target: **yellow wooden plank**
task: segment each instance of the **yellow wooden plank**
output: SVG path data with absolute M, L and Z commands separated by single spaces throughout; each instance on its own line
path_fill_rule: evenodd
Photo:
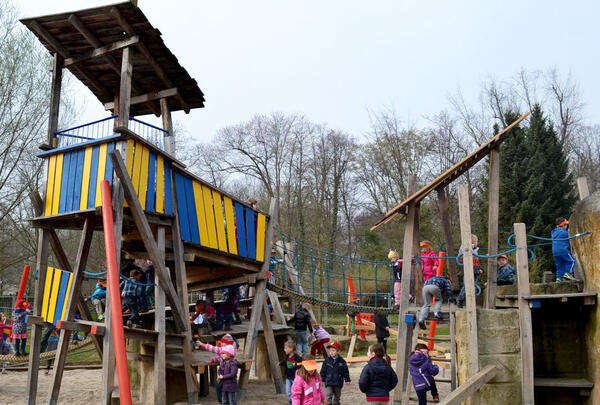
M 108 143 L 104 143 L 100 145 L 99 150 L 98 166 L 96 187 L 95 202 L 95 207 L 98 207 L 102 205 L 101 183 L 105 178 L 106 165 L 107 153 L 107 149 Z
M 226 224 L 227 234 L 229 253 L 237 255 L 238 253 L 237 246 L 236 233 L 234 212 L 233 205 L 231 198 L 224 196 L 224 203 Z
M 93 148 L 91 147 L 86 147 L 84 155 L 84 162 L 82 180 L 81 194 L 80 205 L 80 210 L 84 210 L 87 209 L 87 206 L 89 194 L 89 186 L 91 171 L 92 154 Z
M 73 277 L 73 273 L 70 273 L 69 276 L 67 287 L 65 294 L 64 302 L 63 307 L 61 311 L 61 315 L 59 317 L 60 320 L 64 320 L 66 316 L 67 312 L 68 297 L 69 297 L 72 284 Z
M 257 229 L 256 248 L 256 260 L 259 262 L 265 262 L 264 252 L 265 254 L 265 247 L 266 225 L 266 217 L 263 213 L 258 213 Z
M 164 161 L 162 156 L 157 154 L 156 171 L 156 211 L 160 213 L 164 213 L 165 211 L 164 207 L 165 199 L 165 192 L 164 165 Z
M 143 145 L 142 150 L 143 152 L 141 165 L 140 169 L 141 173 L 140 174 L 139 197 L 140 202 L 143 209 L 146 209 L 147 189 L 148 181 L 149 159 L 149 148 Z
M 55 175 L 56 159 L 56 155 L 52 155 L 48 160 L 48 168 L 46 189 L 45 202 L 45 216 L 51 215 L 52 209 L 53 194 L 54 190 Z
M 50 294 L 49 301 L 47 317 L 47 322 L 53 322 L 57 304 L 60 282 L 62 276 L 62 272 L 60 270 L 56 269 L 54 273 L 51 292 Z
M 209 245 L 209 238 L 207 228 L 205 212 L 202 192 L 202 188 L 201 184 L 197 181 L 193 181 L 193 188 L 197 219 L 198 219 L 198 225 L 200 240 L 200 245 L 208 247 Z
M 139 187 L 141 170 L 141 166 L 143 154 L 143 147 L 140 143 L 136 143 L 134 158 L 132 181 L 135 190 L 139 197 Z
M 135 143 L 133 139 L 129 139 L 127 140 L 126 161 L 126 168 L 128 173 L 131 178 L 132 175 L 133 162 Z
M 227 252 L 227 243 L 224 223 L 223 214 L 222 199 L 221 195 L 218 191 L 213 189 L 212 191 L 214 212 L 215 216 L 215 220 L 217 236 L 218 249 L 224 252 Z
M 44 320 L 47 320 L 48 308 L 48 304 L 51 291 L 52 282 L 53 278 L 54 268 L 50 267 L 47 267 L 47 271 L 43 294 L 42 311 L 41 315 Z
M 204 201 L 205 216 L 206 220 L 209 241 L 208 246 L 217 250 L 218 246 L 216 231 L 215 226 L 214 210 L 213 209 L 211 189 L 203 184 L 202 186 L 202 190 Z
M 54 188 L 52 200 L 52 210 L 51 214 L 54 215 L 59 213 L 59 204 L 61 188 L 62 174 L 63 166 L 64 154 L 60 153 L 62 154 L 57 155 L 56 165 L 55 169 L 55 173 Z

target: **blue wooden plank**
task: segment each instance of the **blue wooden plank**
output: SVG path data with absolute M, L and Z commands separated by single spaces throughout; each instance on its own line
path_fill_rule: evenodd
M 61 191 L 59 205 L 59 213 L 63 213 L 67 212 L 67 204 L 69 197 L 73 197 L 68 195 L 69 189 L 69 183 L 70 165 L 72 153 L 65 153 L 63 160 L 62 176 L 61 183 Z
M 155 204 L 156 196 L 156 153 L 152 150 L 150 150 L 149 157 L 148 182 L 147 193 L 146 210 L 156 212 Z
M 92 160 L 91 164 L 90 177 L 88 198 L 88 202 L 87 206 L 89 208 L 95 208 L 95 202 L 97 182 L 98 169 L 99 153 L 99 146 L 97 145 L 92 148 Z
M 53 321 L 52 323 L 56 326 L 57 321 L 61 319 L 63 306 L 64 306 L 64 301 L 66 298 L 66 291 L 68 286 L 69 278 L 69 273 L 65 271 L 62 271 L 59 290 L 56 307 Z
M 188 218 L 189 230 L 192 242 L 196 244 L 200 244 L 200 239 L 198 225 L 198 221 L 196 211 L 194 194 L 193 189 L 193 182 L 191 178 L 186 176 L 185 181 L 186 204 L 188 213 Z
M 165 182 L 164 180 L 165 186 L 165 213 L 171 215 L 173 214 L 173 201 L 172 190 L 171 169 L 171 165 L 169 161 L 165 158 L 164 166 Z
M 184 241 L 191 242 L 191 237 L 189 234 L 189 221 L 187 215 L 187 203 L 185 195 L 185 182 L 183 176 L 175 171 L 175 184 L 177 199 L 177 204 L 179 216 L 179 223 L 181 231 L 182 239 Z
M 84 164 L 85 150 L 80 150 L 75 152 L 77 154 L 76 163 L 75 179 L 74 184 L 73 196 L 72 207 L 72 211 L 78 211 L 80 208 L 81 188 L 82 182 L 83 168 Z
M 236 201 L 235 204 L 235 215 L 237 235 L 238 249 L 239 255 L 243 257 L 248 257 L 247 251 L 246 238 L 246 229 L 244 217 L 244 206 Z
M 108 143 L 107 148 L 106 164 L 105 173 L 105 179 L 109 181 L 109 185 L 110 183 L 112 186 L 113 174 L 113 165 L 111 160 L 109 156 L 109 153 L 115 149 L 115 142 L 110 142 L 112 143 Z
M 256 216 L 254 211 L 250 208 L 246 206 L 246 231 L 247 239 L 248 257 L 256 261 Z

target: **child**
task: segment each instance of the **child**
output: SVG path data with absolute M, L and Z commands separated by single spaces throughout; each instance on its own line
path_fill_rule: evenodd
M 432 251 L 431 241 L 425 240 L 420 242 L 421 258 L 421 265 L 423 277 L 424 282 L 435 276 L 436 276 L 439 263 L 439 260 L 435 258 L 438 255 Z
M 391 367 L 389 362 L 389 358 L 385 358 L 384 348 L 380 343 L 369 346 L 367 353 L 369 360 L 368 364 L 362 370 L 359 381 L 359 388 L 361 392 L 365 393 L 367 402 L 378 404 L 383 404 L 389 402 L 389 392 L 394 389 L 398 382 L 397 376 L 395 372 Z
M 478 252 L 479 249 L 478 244 L 478 237 L 475 235 L 471 235 L 471 239 L 473 254 L 473 261 L 474 281 L 477 285 L 478 278 L 482 271 L 482 270 L 479 258 L 475 256 Z M 458 307 L 461 308 L 464 306 L 466 299 L 466 292 L 464 284 L 464 276 L 463 279 L 463 285 L 459 293 L 458 298 Z M 463 248 L 462 245 L 459 249 L 459 256 L 462 255 Z M 462 258 L 460 260 L 462 263 Z
M 313 339 L 311 346 L 311 355 L 316 357 L 316 354 L 322 354 L 326 359 L 327 355 L 324 345 L 330 341 L 330 335 L 322 326 L 315 322 L 312 322 L 313 331 L 312 335 Z
M 279 366 L 285 367 L 286 389 L 289 404 L 293 403 L 292 402 L 291 397 L 291 388 L 295 378 L 296 370 L 302 366 L 298 365 L 302 362 L 302 358 L 296 352 L 296 342 L 289 340 L 284 343 L 285 360 L 279 362 Z
M 429 310 L 432 304 L 432 300 L 435 296 L 436 302 L 434 308 L 434 317 L 438 319 L 442 319 L 441 309 L 442 305 L 442 295 L 446 294 L 451 302 L 454 300 L 448 279 L 442 276 L 435 276 L 425 282 L 422 292 L 423 296 L 423 301 L 424 303 L 418 315 L 418 323 L 421 329 L 426 329 L 425 320 L 429 314 Z
M 575 280 L 574 273 L 576 262 L 571 252 L 570 244 L 568 238 L 568 229 L 569 221 L 562 217 L 558 217 L 555 222 L 556 226 L 551 232 L 552 244 L 552 252 L 554 257 L 556 268 L 556 282 L 568 281 Z
M 102 279 L 104 280 L 99 280 L 96 284 L 95 289 L 90 297 L 91 302 L 95 307 L 96 312 L 98 321 L 102 321 L 104 318 L 104 304 L 106 301 L 106 280 Z
M 313 356 L 307 355 L 300 364 L 302 367 L 296 372 L 296 376 L 292 385 L 291 392 L 292 405 L 320 405 L 325 402 L 325 396 L 321 386 L 322 382 L 320 376 L 316 371 L 318 366 Z
M 217 380 L 221 382 L 222 400 L 222 405 L 236 405 L 236 394 L 238 390 L 237 376 L 238 368 L 238 364 L 234 359 L 236 352 L 234 346 L 228 345 L 221 348 L 221 358 L 222 360 L 218 372 Z
M 356 333 L 355 326 L 356 321 L 356 317 L 358 313 L 358 311 L 353 309 L 350 309 L 346 314 L 348 318 L 347 329 L 347 335 L 349 336 Z M 356 296 L 352 297 L 348 297 L 348 303 L 355 306 L 359 306 L 360 304 L 360 298 Z
M 497 285 L 510 285 L 514 284 L 515 280 L 516 270 L 508 263 L 508 259 L 506 255 L 500 255 L 497 259 L 498 266 L 497 273 Z
M 223 330 L 227 331 L 231 330 L 232 326 L 233 318 L 233 314 L 236 306 L 233 301 L 231 297 L 228 297 L 227 300 L 219 305 L 216 310 L 216 325 L 215 330 Z
M 46 348 L 47 351 L 52 351 L 57 349 L 58 345 L 59 337 L 58 333 L 56 329 L 53 329 L 50 336 L 49 335 L 48 342 Z M 47 360 L 47 367 L 44 374 L 48 375 L 50 372 L 51 367 L 53 363 L 53 359 L 51 358 Z
M 142 275 L 141 271 L 135 269 L 130 271 L 130 278 L 127 279 L 121 282 L 121 286 L 122 305 L 130 311 L 130 316 L 126 326 L 137 326 L 139 323 L 139 299 L 142 294 L 140 280 Z
M 12 327 L 8 322 L 8 321 L 4 313 L 0 312 L 0 336 L 6 341 L 11 333 Z
M 12 323 L 13 321 L 12 330 L 12 335 L 15 345 L 15 356 L 25 356 L 29 354 L 26 352 L 27 330 L 27 325 L 26 318 L 31 312 L 29 309 L 30 303 L 21 298 L 17 302 L 13 311 Z
M 195 325 L 200 325 L 194 330 L 197 332 L 198 327 L 207 326 L 209 325 L 214 326 L 216 312 L 213 306 L 208 303 L 204 300 L 197 300 L 195 306 L 195 312 L 190 319 L 190 324 Z M 198 324 L 195 322 L 198 317 L 202 317 L 202 322 Z M 194 326 L 192 326 L 193 330 Z
M 387 339 L 390 335 L 389 331 L 390 327 L 386 314 L 380 310 L 376 312 L 374 322 L 375 320 L 375 333 L 378 343 L 382 344 L 385 353 L 387 353 Z M 379 303 L 379 308 L 382 309 L 383 305 Z
M 226 347 L 231 346 L 234 351 L 234 357 L 237 350 L 234 344 L 234 340 L 232 336 L 227 333 L 222 337 L 220 342 L 216 342 L 222 346 L 214 346 L 206 343 L 202 343 L 199 339 L 196 343 L 196 348 L 203 348 L 201 349 L 217 354 L 209 361 L 212 363 L 221 363 L 222 360 L 221 355 Z M 221 403 L 222 401 L 222 382 L 218 380 L 217 384 L 216 391 L 218 402 Z
M 307 303 L 303 303 L 295 313 L 293 320 L 296 338 L 296 342 L 298 346 L 298 350 L 301 355 L 304 356 L 308 349 L 308 340 L 307 327 L 309 333 L 312 333 L 313 331 L 311 323 L 311 316 L 310 312 L 311 306 Z
M 427 345 L 420 343 L 416 345 L 414 353 L 409 357 L 409 371 L 419 401 L 419 405 L 427 405 L 427 391 L 431 391 L 434 403 L 440 402 L 439 397 L 434 378 L 439 372 L 439 367 L 432 362 L 430 358 Z
M 398 253 L 394 250 L 390 250 L 388 254 L 388 258 L 390 261 L 390 265 L 392 272 L 394 283 L 394 297 L 395 305 L 399 307 L 401 300 L 401 292 L 402 270 L 402 259 L 400 259 Z
M 329 357 L 325 359 L 320 372 L 321 379 L 326 388 L 326 399 L 328 405 L 339 405 L 340 403 L 341 392 L 344 382 L 349 383 L 351 382 L 348 367 L 346 362 L 342 357 L 338 355 L 341 348 L 339 342 L 334 342 L 327 346 L 329 353 Z

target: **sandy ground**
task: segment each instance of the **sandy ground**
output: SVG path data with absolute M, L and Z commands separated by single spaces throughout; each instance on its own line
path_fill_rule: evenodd
M 100 403 L 101 375 L 101 370 L 66 370 L 64 375 L 59 404 L 77 405 L 81 404 L 91 405 Z M 27 372 L 10 372 L 5 375 L 0 375 L 0 404 L 4 405 L 21 403 L 25 400 Z M 273 384 L 260 382 L 251 378 L 249 385 L 247 399 L 241 403 L 250 405 L 287 404 L 286 396 L 276 396 Z M 358 379 L 361 371 L 365 364 L 351 364 L 350 371 L 352 382 L 346 385 L 342 391 L 342 404 L 357 404 L 366 403 L 364 394 L 358 390 Z M 41 371 L 39 377 L 39 387 L 38 404 L 46 403 L 46 398 L 51 377 L 46 375 Z M 200 404 L 218 404 L 215 393 L 212 388 L 209 397 L 200 398 Z M 449 384 L 442 383 L 438 386 L 442 398 L 449 390 Z

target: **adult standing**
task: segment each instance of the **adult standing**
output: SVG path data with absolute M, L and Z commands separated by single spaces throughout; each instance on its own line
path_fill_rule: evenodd
M 311 317 L 310 312 L 311 306 L 307 303 L 303 303 L 300 307 L 296 312 L 293 319 L 294 323 L 294 327 L 296 336 L 296 342 L 298 351 L 304 356 L 308 350 L 308 335 L 313 332 L 311 321 Z

